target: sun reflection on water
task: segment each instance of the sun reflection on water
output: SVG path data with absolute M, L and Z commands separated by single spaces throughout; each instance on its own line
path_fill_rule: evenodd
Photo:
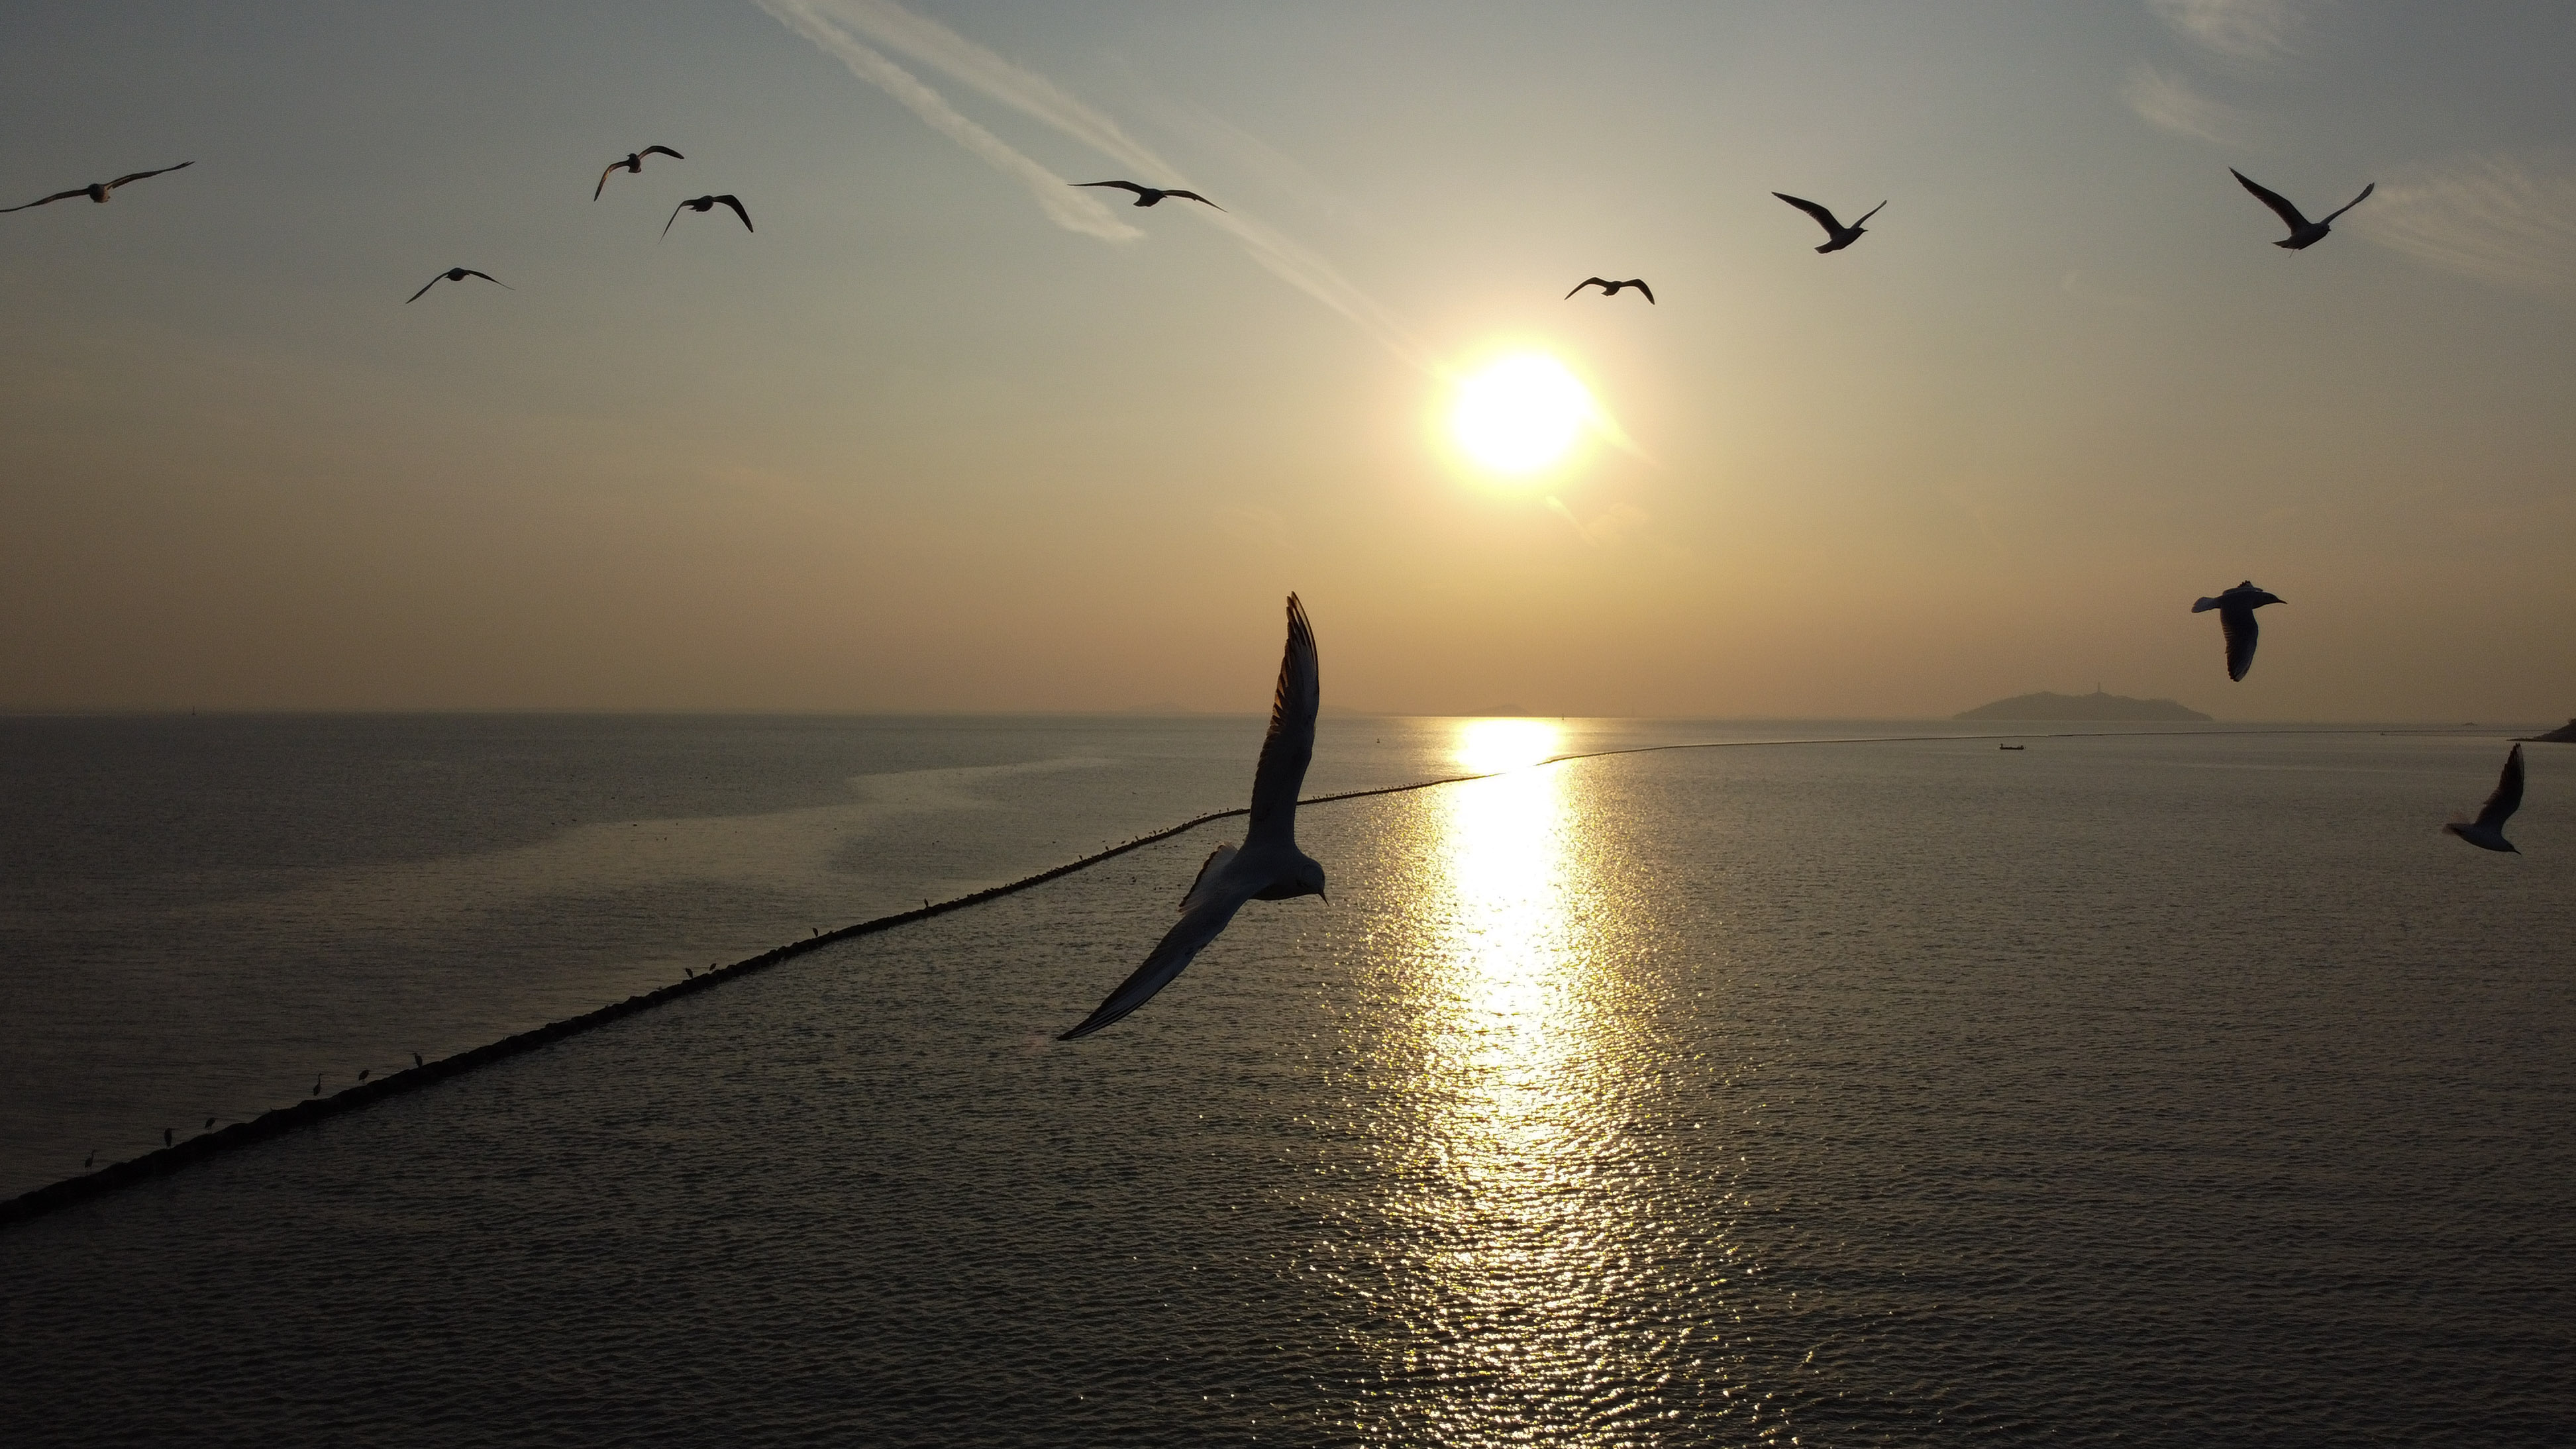
M 1458 757 L 1473 767 L 1509 772 L 1441 791 L 1423 823 L 1432 829 L 1413 890 L 1412 1054 L 1419 1078 L 1404 1089 L 1420 1115 L 1402 1148 L 1410 1160 L 1390 1165 L 1388 1214 L 1409 1241 L 1401 1299 L 1404 1327 L 1382 1346 L 1401 1355 L 1393 1371 L 1430 1392 L 1404 1396 L 1400 1437 L 1447 1443 L 1624 1442 L 1659 1413 L 1655 1387 L 1675 1373 L 1682 1340 L 1639 1324 L 1649 1240 L 1627 1128 L 1636 1089 L 1627 1048 L 1640 1006 L 1605 967 L 1604 935 L 1615 935 L 1564 767 L 1525 768 L 1555 752 L 1555 728 L 1530 720 L 1481 720 L 1462 725 Z

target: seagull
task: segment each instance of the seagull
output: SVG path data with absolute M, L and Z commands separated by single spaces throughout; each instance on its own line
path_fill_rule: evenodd
M 609 176 L 621 169 L 634 174 L 640 174 L 643 156 L 654 154 L 662 154 L 677 159 L 686 159 L 682 154 L 670 148 L 653 144 L 626 156 L 623 160 L 611 163 L 601 174 L 598 185 L 595 189 L 594 200 L 598 199 Z
M 1634 288 L 1643 294 L 1650 304 L 1655 302 L 1654 294 L 1643 279 L 1630 279 L 1623 281 L 1613 281 L 1595 276 L 1588 278 L 1566 294 L 1569 299 L 1588 286 L 1601 286 L 1605 297 L 1615 297 L 1622 288 Z
M 1198 201 L 1221 211 L 1226 210 L 1194 191 L 1179 189 L 1158 189 L 1123 180 L 1111 180 L 1091 183 L 1070 183 L 1078 187 L 1106 187 L 1123 189 L 1134 193 L 1137 199 L 1132 204 L 1137 207 L 1152 207 L 1168 197 L 1179 197 Z
M 2350 203 L 2316 222 L 2309 222 L 2290 201 L 2230 168 L 2231 172 L 2244 187 L 2276 213 L 2291 230 L 2288 238 L 2273 243 L 2278 247 L 2295 250 L 2304 249 L 2323 239 L 2329 232 L 2332 221 L 2371 195 L 2375 189 L 2375 182 L 2369 184 Z
M 356 1080 L 360 1083 L 364 1083 L 370 1075 L 371 1069 L 362 1069 L 358 1075 Z
M 419 299 L 439 280 L 461 281 L 470 276 L 478 277 L 513 290 L 506 284 L 498 283 L 497 279 L 479 271 L 462 267 L 454 267 L 434 277 L 418 291 L 406 300 L 406 305 Z
M 316 1097 L 320 1094 L 323 1083 L 322 1077 L 318 1075 L 312 1091 L 307 1095 Z
M 164 1141 L 165 1147 L 172 1145 L 174 1136 L 174 1129 L 165 1127 L 164 1132 Z
M 213 1127 L 217 1119 L 211 1116 L 205 1119 L 205 1121 L 201 1131 L 210 1131 Z
M 45 198 L 13 207 L 0 208 L 1 213 L 46 205 L 56 201 L 85 196 L 94 202 L 103 204 L 108 201 L 113 190 L 129 183 L 192 166 L 191 161 L 160 169 L 127 174 L 112 181 L 93 183 L 87 186 L 59 192 Z
M 2485 850 L 2513 853 L 2520 853 L 2501 833 L 2503 825 L 2519 808 L 2524 790 L 2525 770 L 2518 742 L 2512 747 L 2495 790 L 2484 803 L 2473 823 L 2452 822 L 2445 825 L 2443 830 Z
M 94 1168 L 97 1152 L 94 1148 L 93 1150 L 84 1161 L 84 1170 L 89 1170 Z
M 1774 191 L 1776 197 L 1808 214 L 1826 229 L 1830 241 L 1814 249 L 1820 253 L 1829 253 L 1848 247 L 1863 234 L 1866 222 L 1887 204 L 1885 200 L 1848 226 L 1843 225 L 1829 209 L 1817 203 Z
M 666 221 L 665 236 L 679 213 L 684 209 L 706 214 L 719 204 L 730 207 L 743 221 L 748 231 L 756 231 L 752 224 L 742 203 L 734 195 L 710 195 L 683 201 L 676 206 L 670 218 Z
M 1175 978 L 1225 927 L 1246 900 L 1325 896 L 1324 868 L 1299 850 L 1292 835 L 1298 794 L 1311 757 L 1319 699 L 1318 655 L 1312 630 L 1296 594 L 1287 602 L 1287 636 L 1270 725 L 1257 762 L 1244 845 L 1220 845 L 1205 861 L 1180 906 L 1182 916 L 1137 969 L 1087 1019 L 1057 1039 L 1070 1041 L 1101 1030 L 1137 1009 Z
M 411 1053 L 415 1068 L 421 1067 L 423 1064 L 421 1054 L 417 1052 Z
M 2286 601 L 2253 585 L 2247 580 L 2217 596 L 2199 598 L 2192 607 L 2194 614 L 2214 609 L 2220 612 L 2229 676 L 2232 681 L 2241 681 L 2250 668 L 2259 635 L 2254 609 Z

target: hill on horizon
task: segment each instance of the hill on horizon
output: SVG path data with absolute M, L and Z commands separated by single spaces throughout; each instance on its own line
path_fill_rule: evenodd
M 2116 720 L 2131 721 L 2209 722 L 2213 718 L 2170 699 L 2145 700 L 2107 694 L 2098 688 L 2092 695 L 2076 696 L 2043 691 L 1998 701 L 1955 715 L 1955 720 L 2080 721 Z

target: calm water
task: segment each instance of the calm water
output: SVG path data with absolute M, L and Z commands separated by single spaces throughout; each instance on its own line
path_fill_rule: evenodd
M 2207 737 L 1698 750 L 1583 761 L 1308 812 L 1300 836 L 1333 875 L 1332 902 L 1258 903 L 1150 1008 L 1094 1040 L 1054 1043 L 1149 946 L 1221 825 L 977 910 L 865 940 L 0 1236 L 0 1413 L 13 1442 L 1747 1443 L 2562 1444 L 2576 1438 L 2576 966 L 2576 752 L 2537 747 L 2517 858 L 2474 852 L 2436 829 L 2490 788 L 2502 748 L 2489 738 Z M 454 1044 L 713 959 L 889 908 L 1047 864 L 1241 796 L 1254 722 L 885 722 L 228 722 L 234 737 L 150 778 L 90 787 L 160 831 L 9 828 L 91 896 L 9 900 L 11 1119 L 23 1118 L 21 1039 L 72 1072 L 71 986 L 28 965 L 121 921 L 157 921 L 159 977 L 129 943 L 88 945 L 117 987 L 87 1001 L 213 1059 L 223 983 L 175 979 L 203 959 L 281 1004 L 249 1053 L 312 1002 L 354 1031 L 452 998 Z M 1316 791 L 1454 769 L 1455 721 L 1332 721 Z M 341 774 L 322 819 L 219 828 L 191 815 L 290 757 Z M 583 775 L 544 739 L 495 765 L 491 730 L 667 731 Z M 373 789 L 379 741 L 278 743 L 293 730 L 420 729 L 424 784 Z M 565 934 L 463 966 L 440 943 L 484 950 L 550 916 Z M 646 817 L 684 846 L 670 856 L 608 843 Z M 247 963 L 278 919 L 314 934 L 269 949 L 301 965 Z M 1582 725 L 1569 743 L 1639 743 L 1660 728 Z M 725 757 L 769 751 L 760 799 Z M 226 889 L 242 921 L 196 919 Z M 450 839 L 417 823 L 457 800 Z

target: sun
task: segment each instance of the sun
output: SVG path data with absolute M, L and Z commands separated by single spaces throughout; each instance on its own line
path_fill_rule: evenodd
M 1542 352 L 1507 354 L 1460 380 L 1449 422 L 1457 445 L 1482 468 L 1508 475 L 1525 475 L 1545 469 L 1563 459 L 1597 414 L 1589 391 L 1563 364 Z

